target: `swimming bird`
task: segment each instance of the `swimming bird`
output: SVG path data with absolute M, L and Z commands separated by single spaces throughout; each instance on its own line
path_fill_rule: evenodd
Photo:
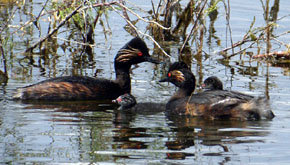
M 166 115 L 184 115 L 202 117 L 210 119 L 227 119 L 250 120 L 258 120 L 263 118 L 270 119 L 274 118 L 274 115 L 270 107 L 268 100 L 264 97 L 255 97 L 237 92 L 231 92 L 231 91 L 216 89 L 218 90 L 206 90 L 206 91 L 194 94 L 195 86 L 195 76 L 191 71 L 189 67 L 187 67 L 185 63 L 181 62 L 176 62 L 171 65 L 165 78 L 159 81 L 162 82 L 169 82 L 175 85 L 178 89 L 175 93 L 166 104 Z
M 79 100 L 110 100 L 114 99 L 123 94 L 127 93 L 131 93 L 131 80 L 129 71 L 132 65 L 144 62 L 149 62 L 157 64 L 159 63 L 159 61 L 151 57 L 148 50 L 147 46 L 143 40 L 139 37 L 135 37 L 119 50 L 116 56 L 115 55 L 114 63 L 116 78 L 115 80 L 111 80 L 100 78 L 94 78 L 86 76 L 67 76 L 54 78 L 50 79 L 31 85 L 18 89 L 16 93 L 13 97 L 14 99 L 27 100 L 35 100 L 56 101 Z

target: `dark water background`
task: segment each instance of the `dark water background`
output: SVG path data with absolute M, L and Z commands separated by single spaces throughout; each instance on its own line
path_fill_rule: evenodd
M 9 82 L 0 86 L 0 163 L 25 163 L 77 163 L 166 164 L 290 164 L 290 143 L 289 139 L 290 131 L 290 87 L 289 66 L 283 67 L 277 67 L 272 65 L 267 68 L 267 63 L 254 60 L 250 62 L 248 56 L 238 55 L 233 58 L 226 64 L 216 52 L 230 45 L 226 40 L 226 23 L 224 10 L 221 10 L 214 25 L 216 31 L 211 41 L 207 40 L 204 50 L 209 54 L 202 58 L 202 65 L 194 59 L 192 63 L 192 70 L 199 82 L 206 77 L 213 75 L 220 77 L 224 83 L 226 88 L 239 91 L 257 96 L 268 92 L 273 110 L 276 116 L 272 121 L 211 121 L 193 118 L 167 118 L 162 111 L 158 111 L 126 112 L 116 111 L 116 106 L 94 102 L 35 103 L 25 103 L 12 101 L 10 98 L 16 88 L 35 83 L 52 77 L 77 74 L 82 75 L 93 76 L 97 73 L 97 77 L 114 79 L 113 60 L 116 52 L 132 37 L 122 29 L 126 22 L 113 12 L 109 12 L 108 23 L 112 32 L 106 31 L 106 38 L 103 30 L 100 26 L 95 31 L 94 57 L 79 57 L 76 48 L 80 46 L 73 43 L 67 44 L 60 39 L 56 39 L 60 46 L 44 60 L 37 55 L 34 56 L 35 64 L 30 64 L 21 52 L 25 50 L 27 43 L 35 43 L 39 38 L 37 29 L 28 29 L 31 33 L 26 36 L 13 38 L 14 48 L 6 53 L 10 57 L 8 63 Z M 165 71 L 166 66 L 143 63 L 132 70 L 132 94 L 136 96 L 138 102 L 166 103 L 176 88 L 172 85 L 157 83 Z M 231 1 L 231 25 L 234 43 L 241 40 L 255 16 L 256 20 L 255 26 L 265 26 L 262 7 L 260 1 L 243 0 L 245 1 Z M 289 30 L 290 18 L 287 17 L 278 22 L 279 27 L 274 30 L 275 35 Z M 289 14 L 290 1 L 281 0 L 278 18 Z M 23 11 L 18 11 L 13 19 L 15 26 L 30 19 L 30 15 L 25 15 Z M 41 9 L 42 1 L 25 4 L 26 10 L 30 10 L 37 15 Z M 171 61 L 178 61 L 178 46 L 172 43 L 169 47 L 172 56 Z M 150 8 L 150 2 L 135 2 L 143 9 Z M 43 34 L 47 31 L 47 21 L 41 21 Z M 289 34 L 278 39 L 289 44 Z M 149 48 L 153 49 L 153 43 L 145 38 Z M 66 38 L 69 32 L 57 36 L 61 38 Z M 272 49 L 279 50 L 279 45 L 275 44 Z M 6 7 L 2 7 L 0 12 L 5 13 Z M 253 48 L 249 51 L 257 52 L 257 48 Z M 145 29 L 141 22 L 140 27 Z

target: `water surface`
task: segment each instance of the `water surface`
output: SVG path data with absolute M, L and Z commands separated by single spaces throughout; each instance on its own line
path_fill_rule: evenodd
M 16 88 L 35 83 L 52 77 L 75 74 L 102 77 L 114 79 L 113 59 L 117 51 L 132 37 L 121 28 L 126 23 L 116 13 L 110 13 L 108 19 L 112 33 L 105 38 L 103 31 L 100 27 L 95 29 L 96 39 L 93 58 L 85 57 L 82 60 L 75 58 L 74 45 L 65 45 L 68 51 L 64 51 L 61 47 L 57 48 L 55 54 L 49 54 L 48 60 L 44 60 L 39 56 L 35 56 L 35 65 L 30 65 L 19 52 L 24 51 L 26 42 L 36 42 L 39 38 L 37 30 L 33 28 L 32 35 L 13 39 L 19 45 L 8 52 L 9 55 L 18 54 L 12 59 L 8 69 L 9 75 L 9 82 L 0 86 L 0 163 L 7 163 L 103 163 L 148 164 L 289 164 L 290 107 L 289 66 L 283 67 L 267 66 L 267 62 L 250 61 L 248 56 L 240 55 L 234 57 L 226 64 L 216 52 L 228 46 L 226 42 L 226 24 L 222 10 L 214 25 L 216 32 L 211 45 L 206 44 L 207 58 L 202 58 L 202 66 L 195 58 L 192 63 L 192 70 L 199 82 L 206 77 L 213 75 L 220 77 L 224 83 L 226 88 L 239 91 L 257 96 L 269 93 L 272 108 L 276 116 L 273 120 L 251 121 L 213 121 L 196 118 L 174 117 L 166 117 L 162 109 L 145 109 L 137 112 L 123 111 L 118 111 L 117 106 L 94 101 L 75 102 L 31 103 L 26 103 L 10 100 L 11 96 Z M 148 63 L 142 63 L 132 70 L 132 94 L 136 96 L 138 103 L 150 102 L 158 104 L 165 104 L 175 90 L 175 86 L 168 84 L 162 84 L 158 82 L 165 72 L 166 64 L 156 65 Z M 231 1 L 231 25 L 234 43 L 241 40 L 255 15 L 257 26 L 265 25 L 262 8 L 259 1 Z M 280 1 L 279 17 L 289 15 L 289 1 Z M 274 33 L 278 34 L 289 30 L 289 17 L 278 23 L 280 27 L 276 29 Z M 39 13 L 41 3 L 36 2 L 27 4 L 27 8 L 33 8 L 33 13 Z M 175 45 L 170 46 L 173 62 L 178 59 L 178 51 Z M 15 24 L 29 19 L 29 15 L 23 15 L 19 13 L 15 19 Z M 145 39 L 152 53 L 153 44 L 150 40 Z M 150 8 L 150 4 L 142 2 L 141 7 Z M 288 37 L 282 37 L 283 42 L 289 43 L 289 34 Z M 274 44 L 273 49 L 277 50 L 278 46 Z M 219 40 L 221 41 L 221 45 L 216 44 Z M 256 53 L 255 47 L 251 50 Z M 65 42 L 57 40 L 60 44 Z

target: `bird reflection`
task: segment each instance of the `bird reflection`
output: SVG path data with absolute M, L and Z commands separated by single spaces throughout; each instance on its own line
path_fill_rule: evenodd
M 147 137 L 152 137 L 152 135 L 147 133 L 147 129 L 151 129 L 146 127 L 132 128 L 131 123 L 134 123 L 137 115 L 153 115 L 165 111 L 165 104 L 153 103 L 139 103 L 134 106 L 134 107 L 124 110 L 119 110 L 115 113 L 114 124 L 116 129 L 114 131 L 115 135 L 113 137 L 114 141 L 117 146 L 117 148 L 124 149 L 144 149 L 148 148 L 148 144 L 145 142 L 140 140 L 140 141 L 136 140 L 137 138 L 141 139 Z
M 241 121 L 219 120 L 214 121 L 212 120 L 207 120 L 200 118 L 189 117 L 183 116 L 168 116 L 168 120 L 173 121 L 167 125 L 172 128 L 172 132 L 175 132 L 175 136 L 174 140 L 166 141 L 166 147 L 171 150 L 183 150 L 190 147 L 195 146 L 200 146 L 198 147 L 207 146 L 216 146 L 221 148 L 217 152 L 213 152 L 203 153 L 204 156 L 223 155 L 229 151 L 228 145 L 233 144 L 244 143 L 248 143 L 263 142 L 263 140 L 256 139 L 250 138 L 243 138 L 243 141 L 238 137 L 262 137 L 267 135 L 270 133 L 266 131 L 262 131 L 255 129 L 249 129 L 252 127 L 267 127 L 270 125 L 267 125 L 268 121 L 259 121 L 261 122 L 253 121 Z M 169 154 L 171 159 L 180 159 L 181 155 L 179 154 Z M 184 152 L 182 156 L 186 156 Z
M 230 147 L 234 144 L 249 143 L 263 142 L 263 137 L 270 133 L 264 129 L 269 127 L 270 121 L 240 121 L 218 120 L 207 120 L 200 118 L 183 116 L 164 116 L 165 107 L 165 104 L 153 103 L 139 103 L 130 109 L 126 110 L 117 110 L 119 107 L 114 104 L 103 102 L 86 102 L 38 103 L 31 103 L 27 104 L 26 109 L 51 109 L 54 113 L 50 113 L 53 121 L 72 123 L 70 122 L 81 122 L 80 127 L 85 124 L 84 131 L 88 130 L 92 132 L 88 140 L 92 142 L 90 152 L 93 152 L 99 149 L 93 147 L 97 141 L 101 141 L 95 137 L 109 137 L 108 142 L 111 149 L 133 150 L 146 150 L 149 154 L 153 146 L 152 139 L 159 141 L 158 143 L 164 152 L 165 159 L 170 159 L 179 160 L 201 155 L 204 156 L 220 156 L 224 158 L 220 164 L 224 164 L 230 161 L 229 154 L 234 148 Z M 158 126 L 147 126 L 151 115 L 158 115 L 165 118 L 165 124 Z M 86 148 L 85 141 L 80 133 L 80 146 Z M 132 158 L 130 154 L 118 154 L 113 157 L 121 157 Z M 77 113 L 80 112 L 87 112 L 91 111 L 95 113 Z M 152 129 L 160 131 L 152 133 Z M 257 138 L 249 138 L 251 137 L 259 137 Z M 208 146 L 211 150 L 207 150 Z M 163 130 L 163 127 L 168 130 Z M 103 135 L 105 132 L 107 135 Z M 145 123 L 140 123 L 140 121 Z
M 73 101 L 57 102 L 37 101 L 22 101 L 20 102 L 26 104 L 25 109 L 51 109 L 57 112 L 77 112 L 96 111 L 104 111 L 110 109 L 115 109 L 116 105 L 112 104 L 110 100 L 107 100 L 103 101 Z

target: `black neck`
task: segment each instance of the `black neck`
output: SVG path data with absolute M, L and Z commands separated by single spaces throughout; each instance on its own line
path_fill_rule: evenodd
M 189 89 L 179 88 L 175 93 L 170 99 L 169 102 L 172 101 L 182 98 L 184 98 L 189 96 L 194 92 L 194 88 L 193 90 L 188 88 Z
M 131 66 L 126 65 L 122 65 L 115 63 L 116 80 L 114 81 L 119 84 L 121 88 L 124 92 L 125 93 L 131 93 L 131 82 L 129 70 Z
M 194 78 L 188 80 L 181 85 L 180 85 L 178 90 L 176 92 L 170 99 L 170 101 L 173 101 L 177 99 L 186 97 L 191 96 L 192 92 L 193 93 L 195 89 L 195 77 L 192 77 Z
M 181 93 L 185 96 L 189 96 L 194 92 L 195 88 L 195 86 L 189 86 L 186 88 L 181 88 L 179 89 L 180 93 Z

